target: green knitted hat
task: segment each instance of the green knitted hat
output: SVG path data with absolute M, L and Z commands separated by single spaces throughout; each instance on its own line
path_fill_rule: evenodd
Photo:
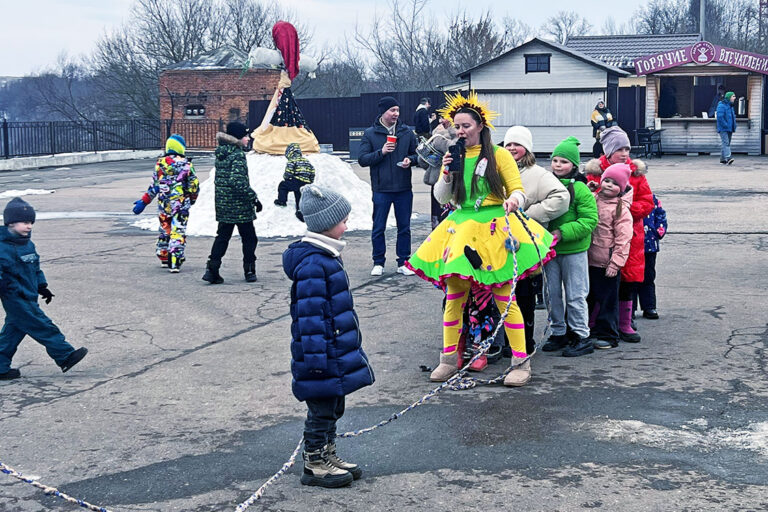
M 558 144 L 553 151 L 551 157 L 559 157 L 564 158 L 571 162 L 577 168 L 580 166 L 580 156 L 578 146 L 580 145 L 580 141 L 573 136 L 569 136 Z
M 724 95 L 725 100 L 729 101 L 732 96 L 735 96 L 735 93 L 731 91 L 727 92 L 726 91 L 725 97 Z

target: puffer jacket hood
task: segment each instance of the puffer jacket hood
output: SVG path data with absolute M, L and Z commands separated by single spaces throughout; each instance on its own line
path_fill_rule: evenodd
M 589 160 L 585 166 L 585 173 L 589 181 L 598 181 L 600 180 L 591 178 L 601 176 L 604 170 L 611 165 L 608 161 L 604 154 L 599 158 Z M 630 159 L 626 162 L 630 167 L 634 176 L 644 175 L 647 174 L 647 166 L 644 161 L 637 159 Z
M 285 153 L 285 157 L 290 161 L 294 161 L 299 159 L 303 157 L 301 150 L 300 145 L 296 143 L 290 143 L 286 148 Z

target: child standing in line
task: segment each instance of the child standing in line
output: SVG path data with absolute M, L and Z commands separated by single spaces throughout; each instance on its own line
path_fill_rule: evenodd
M 286 148 L 285 154 L 287 162 L 282 181 L 278 184 L 278 197 L 274 202 L 275 205 L 283 207 L 287 206 L 287 197 L 289 192 L 293 192 L 295 200 L 296 216 L 299 220 L 303 222 L 303 216 L 300 210 L 301 187 L 314 182 L 315 174 L 315 170 L 311 163 L 302 154 L 299 144 L 295 143 L 290 143 Z
M 608 349 L 617 347 L 619 339 L 618 323 L 619 315 L 618 307 L 619 273 L 628 258 L 633 231 L 631 214 L 629 208 L 632 198 L 632 192 L 628 185 L 631 169 L 625 164 L 613 164 L 603 173 L 600 190 L 594 193 L 598 211 L 598 224 L 592 235 L 591 245 L 588 251 L 589 269 L 589 294 L 587 298 L 590 315 L 589 325 L 592 338 L 597 338 L 593 346 L 598 349 Z
M 190 209 L 197 199 L 199 188 L 199 182 L 191 162 L 185 156 L 185 140 L 181 135 L 175 134 L 166 140 L 165 155 L 158 159 L 153 176 L 152 183 L 142 197 L 134 203 L 133 212 L 139 215 L 156 196 L 158 201 L 159 234 L 156 246 L 156 254 L 163 266 L 168 266 L 170 272 L 178 273 L 185 259 L 186 229 Z
M 551 303 L 552 334 L 546 344 L 542 347 L 542 351 L 556 351 L 564 348 L 562 355 L 568 357 L 582 356 L 595 351 L 589 337 L 586 299 L 589 291 L 587 251 L 590 245 L 591 234 L 599 221 L 595 199 L 585 183 L 585 179 L 579 171 L 580 160 L 579 147 L 580 143 L 575 137 L 568 137 L 557 145 L 552 154 L 551 169 L 568 191 L 570 196 L 569 207 L 565 214 L 549 222 L 549 230 L 557 239 L 556 256 L 545 265 Z M 568 326 L 575 337 L 571 340 L 567 334 Z M 565 304 L 563 300 L 563 287 L 565 292 Z
M 4 226 L 0 228 L 0 297 L 6 315 L 4 324 L 0 333 L 0 380 L 10 380 L 19 378 L 22 374 L 17 368 L 11 368 L 11 361 L 21 341 L 28 335 L 44 346 L 48 354 L 65 373 L 85 357 L 87 349 L 83 347 L 76 350 L 68 343 L 59 329 L 45 314 L 40 307 L 37 300 L 39 294 L 48 305 L 54 296 L 50 290 L 39 263 L 40 259 L 31 240 L 31 232 L 35 219 L 35 211 L 29 203 L 17 197 L 11 200 L 5 208 L 3 214 Z
M 650 319 L 658 319 L 659 317 L 656 306 L 655 281 L 656 272 L 655 268 L 656 264 L 656 256 L 660 249 L 660 241 L 666 233 L 667 229 L 667 222 L 666 213 L 657 197 L 653 195 L 654 208 L 648 216 L 644 218 L 645 246 L 645 261 L 644 280 L 639 289 L 638 293 L 640 306 L 643 311 L 643 317 Z
M 336 454 L 336 422 L 342 417 L 345 407 L 345 396 L 374 382 L 374 376 L 366 355 L 361 346 L 362 338 L 347 275 L 342 263 L 341 252 L 347 243 L 339 240 L 346 230 L 351 205 L 342 195 L 315 185 L 303 186 L 300 208 L 304 215 L 308 232 L 301 240 L 291 244 L 283 254 L 283 269 L 291 281 L 291 352 L 292 390 L 298 401 L 305 401 L 308 409 L 304 435 L 304 466 L 301 484 L 332 488 L 344 486 L 361 477 L 362 471 L 358 465 L 343 461 Z
M 599 187 L 601 175 L 610 165 L 617 163 L 627 163 L 632 171 L 629 182 L 634 194 L 630 208 L 633 219 L 633 236 L 630 247 L 629 257 L 621 272 L 621 280 L 619 290 L 619 333 L 622 341 L 636 343 L 641 341 L 641 337 L 632 326 L 633 301 L 644 278 L 644 239 L 643 220 L 653 209 L 652 191 L 645 176 L 648 167 L 641 161 L 630 159 L 630 142 L 626 133 L 617 125 L 603 131 L 601 137 L 604 150 L 604 155 L 587 163 L 585 168 L 588 180 L 595 190 Z

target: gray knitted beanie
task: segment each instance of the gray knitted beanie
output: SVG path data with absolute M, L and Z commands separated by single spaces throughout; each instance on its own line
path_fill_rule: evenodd
M 341 195 L 331 190 L 312 184 L 301 187 L 300 210 L 309 231 L 321 233 L 332 228 L 347 217 L 351 210 L 351 206 L 347 199 Z

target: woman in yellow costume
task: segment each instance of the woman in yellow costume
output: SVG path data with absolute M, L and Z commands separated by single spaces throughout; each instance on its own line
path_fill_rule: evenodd
M 530 369 L 516 366 L 527 356 L 523 318 L 511 292 L 515 273 L 513 255 L 505 243 L 511 236 L 515 246 L 518 278 L 534 271 L 554 255 L 552 235 L 534 220 L 521 221 L 522 216 L 512 215 L 526 199 L 516 162 L 509 152 L 493 144 L 490 133 L 491 121 L 499 115 L 478 100 L 473 90 L 468 97 L 446 95 L 447 106 L 438 113 L 453 120 L 460 139 L 464 139 L 466 149 L 459 172 L 447 172 L 453 160 L 448 152 L 443 159 L 443 173 L 434 188 L 435 198 L 442 204 L 451 202 L 457 209 L 436 227 L 406 264 L 421 277 L 444 290 L 446 298 L 443 320 L 443 349 L 440 356 L 440 363 L 430 375 L 430 381 L 442 382 L 454 375 L 460 367 L 458 345 L 463 325 L 463 314 L 470 292 L 487 300 L 493 297 L 500 312 L 506 311 L 508 301 L 513 300 L 503 325 L 511 346 L 514 370 L 505 377 L 504 384 L 508 386 L 522 386 L 530 380 Z

